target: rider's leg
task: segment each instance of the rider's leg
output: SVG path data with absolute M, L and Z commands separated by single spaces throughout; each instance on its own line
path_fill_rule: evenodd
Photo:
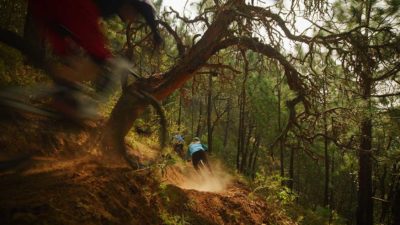
M 177 144 L 177 148 L 178 154 L 181 158 L 184 158 L 183 144 Z
M 196 151 L 198 152 L 193 153 L 192 158 L 192 163 L 196 171 L 199 172 L 200 169 L 199 166 L 201 159 L 201 155 L 200 151 Z
M 52 107 L 56 110 L 62 114 L 67 118 L 91 118 L 95 117 L 96 113 L 89 110 L 91 106 L 89 102 L 83 100 L 84 96 L 83 97 L 82 91 L 79 85 L 75 84 L 74 82 L 70 82 L 65 80 L 58 79 L 54 79 L 55 86 L 55 93 L 53 94 Z
M 200 151 L 200 156 L 202 161 L 205 165 L 211 174 L 213 174 L 212 170 L 208 161 L 207 153 L 204 151 Z

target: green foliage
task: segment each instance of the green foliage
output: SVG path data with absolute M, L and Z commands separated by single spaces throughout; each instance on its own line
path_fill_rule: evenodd
M 187 220 L 187 219 L 184 214 L 180 215 L 172 215 L 165 211 L 164 211 L 160 213 L 160 216 L 162 220 L 164 225 L 190 225 L 190 224 Z
M 347 221 L 340 217 L 336 212 L 329 209 L 318 206 L 315 210 L 307 209 L 297 206 L 292 206 L 287 210 L 291 217 L 295 219 L 299 224 L 304 225 L 345 225 Z
M 19 52 L 1 43 L 0 44 L 0 73 L 4 73 L 14 69 L 19 65 L 22 63 L 22 57 L 19 53 Z
M 280 175 L 267 176 L 257 173 L 255 178 L 253 182 L 254 187 L 252 193 L 258 194 L 265 197 L 268 201 L 273 202 L 279 203 L 285 205 L 292 205 L 298 196 L 287 187 L 282 184 L 288 179 L 278 176 Z
M 346 224 L 346 220 L 339 216 L 339 215 L 336 211 L 318 206 L 314 209 L 307 208 L 296 203 L 299 197 L 296 193 L 292 192 L 290 189 L 283 185 L 288 180 L 285 178 L 283 178 L 278 175 L 267 176 L 257 173 L 256 177 L 252 184 L 253 190 L 249 197 L 252 198 L 255 194 L 263 196 L 271 203 L 273 202 L 277 204 L 281 205 L 283 211 L 285 211 L 297 222 L 302 225 L 342 225 Z

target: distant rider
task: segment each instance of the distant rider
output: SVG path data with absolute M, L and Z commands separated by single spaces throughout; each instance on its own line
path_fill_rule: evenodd
M 206 152 L 208 149 L 208 147 L 200 142 L 200 139 L 197 137 L 195 137 L 189 146 L 187 154 L 187 158 L 191 157 L 192 163 L 196 171 L 200 171 L 200 166 L 204 167 L 204 166 L 208 168 L 209 172 L 212 173 L 212 171 L 208 161 L 207 153 Z
M 174 150 L 180 157 L 184 158 L 184 151 L 183 147 L 185 142 L 183 135 L 176 133 L 173 137 L 172 143 L 173 145 Z

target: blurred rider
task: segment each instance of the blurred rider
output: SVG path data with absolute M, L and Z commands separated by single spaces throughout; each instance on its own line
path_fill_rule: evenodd
M 133 22 L 138 20 L 139 16 L 143 17 L 150 28 L 151 28 L 153 40 L 156 45 L 160 44 L 162 40 L 157 27 L 155 7 L 150 0 L 29 0 L 29 9 L 39 30 L 39 34 L 49 43 L 53 53 L 62 63 L 51 63 L 46 66 L 56 85 L 57 89 L 53 101 L 53 107 L 67 117 L 79 117 L 85 115 L 85 102 L 81 102 L 82 90 L 80 83 L 83 81 L 91 81 L 95 83 L 98 96 L 107 96 L 111 92 L 113 81 L 120 79 L 116 76 L 127 63 L 113 56 L 111 52 L 107 47 L 107 42 L 100 25 L 100 20 L 108 18 L 114 15 L 118 15 L 125 23 Z

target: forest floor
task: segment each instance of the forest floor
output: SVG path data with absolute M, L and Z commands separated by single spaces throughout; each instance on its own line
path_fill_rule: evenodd
M 214 166 L 216 177 L 199 179 L 189 165 L 184 163 L 170 165 L 162 169 L 151 167 L 133 171 L 123 160 L 104 154 L 98 154 L 88 143 L 97 143 L 90 138 L 99 130 L 101 122 L 93 124 L 85 128 L 73 129 L 69 125 L 32 115 L 10 114 L 1 116 L 0 125 L 1 129 L 0 140 L 0 160 L 28 153 L 34 155 L 31 159 L 10 170 L 0 171 L 0 224 L 121 224 L 125 225 L 132 224 L 263 224 L 291 225 L 296 224 L 283 214 L 283 210 L 252 194 L 250 189 L 244 184 L 228 174 L 218 166 Z M 138 143 L 130 150 L 140 163 L 145 163 L 158 155 L 157 151 L 144 144 Z

